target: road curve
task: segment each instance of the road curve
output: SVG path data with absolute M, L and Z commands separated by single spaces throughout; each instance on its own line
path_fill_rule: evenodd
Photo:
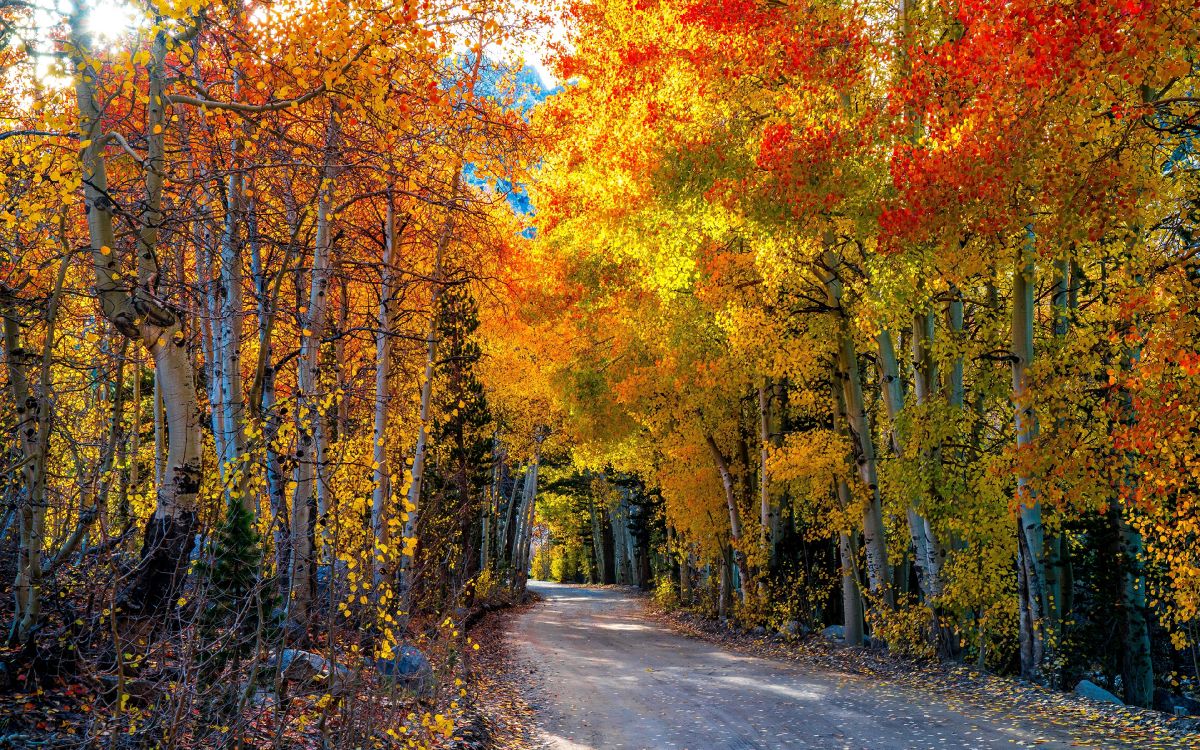
M 537 713 L 539 747 L 549 750 L 637 750 L 645 748 L 680 750 L 764 750 L 778 748 L 815 748 L 839 750 L 937 750 L 1027 747 L 1060 748 L 1098 747 L 1046 722 L 1035 726 L 1003 717 L 969 717 L 910 687 L 734 653 L 669 630 L 646 618 L 636 597 L 622 590 L 587 588 L 533 581 L 528 585 L 545 599 L 520 617 L 509 636 L 520 666 L 534 673 L 531 701 Z

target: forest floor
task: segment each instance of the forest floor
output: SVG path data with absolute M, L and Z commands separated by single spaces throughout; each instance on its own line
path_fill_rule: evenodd
M 801 748 L 848 750 L 936 750 L 1014 747 L 1073 748 L 1200 748 L 1200 735 L 1173 730 L 1169 719 L 1141 710 L 1100 704 L 959 667 L 915 664 L 872 652 L 834 646 L 816 639 L 791 644 L 714 628 L 701 622 L 650 611 L 645 598 L 631 589 L 598 588 L 529 582 L 543 601 L 498 615 L 481 627 L 494 655 L 477 668 L 486 682 L 479 707 L 491 731 L 491 747 L 560 750 L 658 749 L 689 750 Z

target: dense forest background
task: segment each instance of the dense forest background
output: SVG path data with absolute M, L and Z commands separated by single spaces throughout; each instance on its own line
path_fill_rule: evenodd
M 1200 278 L 1196 8 L 1192 2 L 942 1 L 599 0 L 587 3 L 411 2 L 365 7 L 332 0 L 268 3 L 167 0 L 113 7 L 0 0 L 0 386 L 0 573 L 6 646 L 0 653 L 0 695 L 22 709 L 0 717 L 0 738 L 62 746 L 424 746 L 451 743 L 465 728 L 479 614 L 520 600 L 528 575 L 652 588 L 663 605 L 792 635 L 840 624 L 845 642 L 915 658 L 955 660 L 1062 688 L 1089 678 L 1135 705 L 1192 711 L 1200 652 Z M 537 45 L 557 83 L 516 61 Z
M 957 660 L 1068 689 L 1086 678 L 1135 704 L 1172 710 L 1196 685 L 1197 535 L 1197 185 L 1196 8 L 1188 3 L 902 2 L 595 3 L 573 8 L 574 50 L 562 68 L 578 85 L 547 101 L 539 117 L 556 135 L 533 191 L 547 299 L 542 330 L 571 349 L 556 374 L 577 438 L 573 462 L 547 484 L 541 514 L 550 532 L 534 566 L 554 578 L 653 585 L 663 599 L 741 624 L 792 632 L 842 624 L 848 643 L 885 643 L 892 652 Z

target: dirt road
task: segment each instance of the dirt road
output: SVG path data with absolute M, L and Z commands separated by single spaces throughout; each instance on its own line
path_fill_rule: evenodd
M 520 617 L 510 637 L 521 667 L 532 671 L 535 685 L 530 696 L 538 714 L 538 742 L 552 750 L 601 750 L 655 748 L 686 750 L 813 748 L 844 750 L 939 750 L 1038 746 L 1044 748 L 1101 747 L 1092 741 L 1082 740 L 1068 728 L 1002 716 L 969 717 L 910 687 L 737 654 L 669 630 L 644 616 L 639 601 L 626 592 L 529 582 L 546 600 Z

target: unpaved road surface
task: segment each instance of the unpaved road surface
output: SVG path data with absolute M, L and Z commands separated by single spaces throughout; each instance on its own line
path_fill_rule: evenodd
M 845 750 L 934 750 L 1030 747 L 1053 748 L 1114 747 L 1080 739 L 1070 728 L 1052 725 L 1053 716 L 1041 722 L 1002 716 L 970 717 L 910 687 L 730 652 L 700 640 L 682 636 L 645 617 L 638 599 L 622 590 L 594 589 L 531 581 L 528 586 L 546 599 L 519 617 L 510 636 L 520 667 L 533 673 L 531 701 L 537 711 L 537 741 L 548 750 L 635 750 L 643 748 L 690 750 L 813 748 Z

